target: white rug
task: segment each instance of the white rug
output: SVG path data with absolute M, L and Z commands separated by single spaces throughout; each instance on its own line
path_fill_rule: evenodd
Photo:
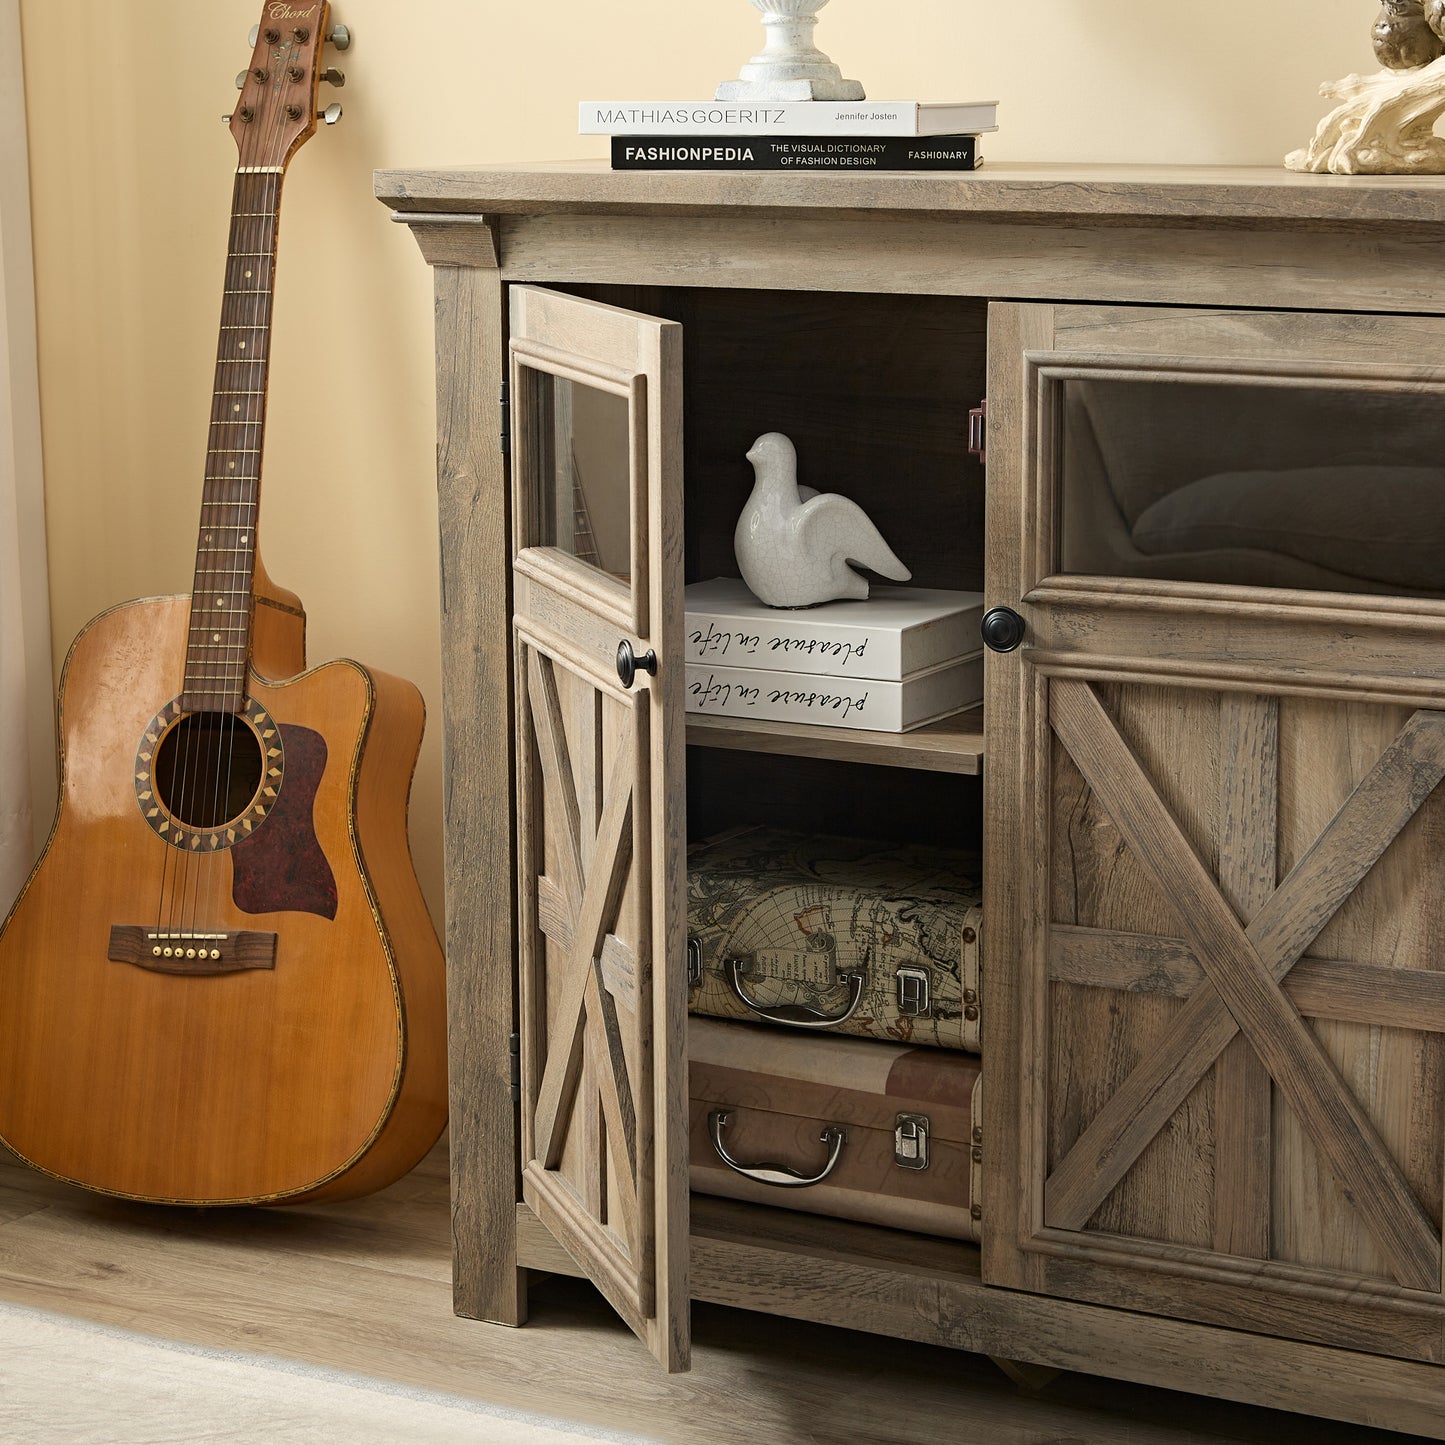
M 276 1358 L 181 1344 L 26 1307 L 0 1303 L 0 1441 L 13 1445 L 242 1445 L 435 1445 L 484 1442 L 523 1445 L 575 1445 L 579 1440 L 638 1441 L 637 1437 Z

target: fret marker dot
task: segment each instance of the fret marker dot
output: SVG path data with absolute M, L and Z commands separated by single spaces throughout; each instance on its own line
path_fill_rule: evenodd
M 245 278 L 248 279 L 252 278 L 253 272 L 248 269 L 245 273 Z
M 239 404 L 233 404 L 233 412 L 239 412 L 241 408 Z
M 229 469 L 234 470 L 236 465 L 234 461 L 233 461 L 228 464 L 229 465 Z
M 246 544 L 248 541 L 248 537 L 244 534 L 240 540 L 242 544 Z
M 216 606 L 219 608 L 224 608 L 226 604 L 224 597 L 217 597 L 216 602 Z
M 246 349 L 246 343 L 243 341 L 239 343 L 239 349 L 243 350 Z
M 213 642 L 219 643 L 221 640 L 221 635 L 218 633 L 213 633 Z

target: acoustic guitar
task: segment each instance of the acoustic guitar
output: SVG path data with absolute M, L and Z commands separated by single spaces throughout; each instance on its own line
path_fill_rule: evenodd
M 271 583 L 257 555 L 257 529 L 280 193 L 289 158 L 316 131 L 322 48 L 331 30 L 326 0 L 269 0 L 230 127 L 239 149 L 192 594 L 130 601 L 95 618 L 72 643 L 59 687 L 61 798 L 46 849 L 0 931 L 0 1142 L 46 1174 L 98 1191 L 144 1201 L 196 1205 L 268 1204 L 356 1196 L 392 1182 L 426 1154 L 445 1122 L 444 963 L 415 875 L 407 842 L 408 795 L 425 719 L 416 687 L 344 659 L 305 672 L 304 614 L 294 596 Z

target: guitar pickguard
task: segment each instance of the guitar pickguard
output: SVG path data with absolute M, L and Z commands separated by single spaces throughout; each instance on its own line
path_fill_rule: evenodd
M 237 907 L 248 914 L 287 911 L 309 912 L 333 920 L 337 910 L 337 887 L 334 874 L 316 835 L 313 813 L 316 793 L 327 762 L 327 745 L 321 734 L 299 725 L 280 723 L 286 759 L 285 781 L 263 825 L 230 848 L 233 862 L 233 899 Z

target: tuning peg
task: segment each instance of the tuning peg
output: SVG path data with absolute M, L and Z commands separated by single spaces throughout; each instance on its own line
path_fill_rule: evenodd
M 259 38 L 259 24 L 251 26 L 248 36 L 248 43 L 251 48 L 254 49 Z
M 236 87 L 239 91 L 243 89 L 249 75 L 249 71 L 243 70 L 237 73 L 235 81 Z
M 338 23 L 332 26 L 325 39 L 339 51 L 348 50 L 352 42 L 352 36 L 350 30 L 345 24 Z
M 344 86 L 346 82 L 345 73 L 334 67 L 329 67 L 322 71 L 319 77 L 321 81 L 339 88 Z
M 334 102 L 318 113 L 318 119 L 324 122 L 327 126 L 334 125 L 342 118 L 343 110 L 340 104 Z

